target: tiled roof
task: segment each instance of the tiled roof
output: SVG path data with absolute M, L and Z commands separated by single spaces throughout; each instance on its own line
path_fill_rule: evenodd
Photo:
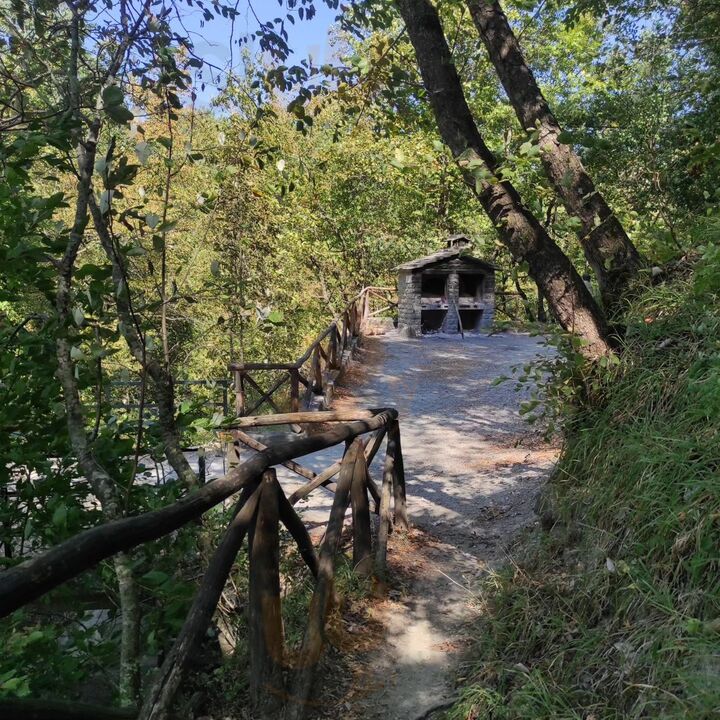
M 426 256 L 401 264 L 393 269 L 400 271 L 405 270 L 409 271 L 421 269 L 453 259 L 458 258 L 473 264 L 484 267 L 486 269 L 496 270 L 497 268 L 493 264 L 474 257 L 464 252 L 465 248 L 447 248 Z

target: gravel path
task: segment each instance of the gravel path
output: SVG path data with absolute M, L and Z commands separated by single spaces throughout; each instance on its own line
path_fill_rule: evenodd
M 535 339 L 524 335 L 506 334 L 489 336 L 431 336 L 409 340 L 393 335 L 366 339 L 357 375 L 348 380 L 351 395 L 339 403 L 367 407 L 395 406 L 399 411 L 407 480 L 408 506 L 411 523 L 419 530 L 404 541 L 396 539 L 389 552 L 414 566 L 408 569 L 409 583 L 399 598 L 378 608 L 375 615 L 387 629 L 386 643 L 378 659 L 373 659 L 373 677 L 368 680 L 369 692 L 352 700 L 353 716 L 363 719 L 412 720 L 443 704 L 452 694 L 453 668 L 466 641 L 464 634 L 477 609 L 475 580 L 506 557 L 506 548 L 520 529 L 534 523 L 533 500 L 540 483 L 551 469 L 556 452 L 540 442 L 518 414 L 521 397 L 514 391 L 514 383 L 492 384 L 494 379 L 548 351 Z

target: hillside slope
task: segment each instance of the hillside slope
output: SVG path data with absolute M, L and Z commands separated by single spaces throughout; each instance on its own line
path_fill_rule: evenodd
M 708 718 L 720 715 L 720 322 L 717 267 L 709 250 L 695 273 L 647 291 L 632 309 L 626 349 L 620 362 L 592 387 L 592 401 L 567 419 L 566 445 L 557 468 L 538 505 L 543 525 L 516 550 L 516 564 L 490 579 L 485 589 L 486 611 L 475 629 L 476 644 L 459 702 L 448 715 L 452 720 L 490 718 Z

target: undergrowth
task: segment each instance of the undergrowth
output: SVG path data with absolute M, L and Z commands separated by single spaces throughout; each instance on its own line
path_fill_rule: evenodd
M 487 609 L 475 630 L 474 661 L 465 666 L 461 699 L 447 715 L 448 720 L 497 720 L 513 718 L 720 718 L 720 370 L 719 255 L 711 247 L 695 273 L 645 291 L 632 308 L 626 343 L 619 362 L 599 371 L 591 401 L 567 413 L 565 446 L 556 471 L 538 503 L 542 526 L 523 541 L 514 564 L 489 579 L 486 587 Z

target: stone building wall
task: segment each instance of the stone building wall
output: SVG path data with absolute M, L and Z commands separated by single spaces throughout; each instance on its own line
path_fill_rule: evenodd
M 408 271 L 401 271 L 398 278 L 398 328 L 419 335 L 421 330 L 421 273 L 415 273 Z
M 456 308 L 458 300 L 460 286 L 458 273 L 453 270 L 448 274 L 446 288 L 446 295 L 449 307 L 442 326 L 442 332 L 450 334 L 455 334 L 459 332 L 459 325 Z M 458 261 L 452 261 L 449 265 L 453 263 Z
M 446 295 L 449 307 L 441 328 L 442 333 L 459 333 L 458 317 L 455 309 L 459 296 L 460 282 L 459 273 L 478 273 L 484 275 L 482 291 L 483 312 L 479 328 L 491 328 L 494 320 L 495 310 L 495 281 L 494 272 L 490 269 L 486 270 L 461 258 L 454 258 L 428 269 L 433 275 L 444 274 L 447 278 Z M 419 269 L 415 270 L 400 270 L 398 277 L 398 329 L 408 335 L 412 336 L 421 334 L 422 306 L 422 274 L 428 270 Z

